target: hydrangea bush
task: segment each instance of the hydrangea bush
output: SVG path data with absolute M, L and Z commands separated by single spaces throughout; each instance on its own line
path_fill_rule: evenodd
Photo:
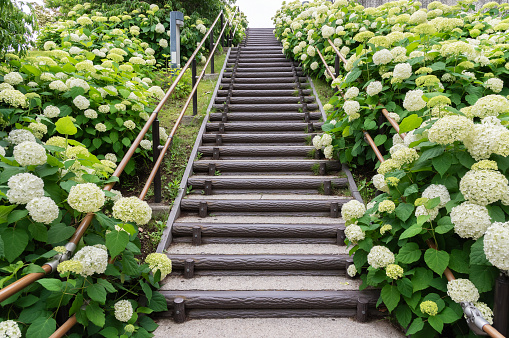
M 55 121 L 55 132 L 60 136 L 53 136 L 43 143 L 28 129 L 15 129 L 7 133 L 0 131 L 0 289 L 30 273 L 41 272 L 41 266 L 58 254 L 69 254 L 65 245 L 87 213 L 94 213 L 95 217 L 72 256 L 58 264 L 56 272 L 41 279 L 1 303 L 0 336 L 15 337 L 48 337 L 55 331 L 57 314 L 61 313 L 66 318 L 75 314 L 79 324 L 73 328 L 71 337 L 91 336 L 99 334 L 105 337 L 132 336 L 149 337 L 157 325 L 146 315 L 156 311 L 167 311 L 165 298 L 155 290 L 159 287 L 159 281 L 171 272 L 171 263 L 165 254 L 150 254 L 144 262 L 139 262 L 134 256 L 140 254 L 140 241 L 138 237 L 138 226 L 145 224 L 151 219 L 151 210 L 147 203 L 135 197 L 123 198 L 117 190 L 106 191 L 100 187 L 119 179 L 111 175 L 116 167 L 114 154 L 109 154 L 105 160 L 99 160 L 81 143 L 71 138 L 77 134 L 77 129 L 69 117 L 62 117 Z
M 328 38 L 347 60 L 336 79 L 330 83 L 340 91 L 328 102 L 328 122 L 323 125 L 324 132 L 330 136 L 334 157 L 344 163 L 370 166 L 378 171 L 372 182 L 381 193 L 365 207 L 367 211 L 360 213 L 361 208 L 345 205 L 343 213 L 347 227 L 345 231 L 354 259 L 355 268 L 350 269 L 349 274 L 359 273 L 364 287 L 371 286 L 382 288 L 380 299 L 408 334 L 426 338 L 445 331 L 443 325 L 457 323 L 455 335 L 466 331 L 459 302 L 474 301 L 491 321 L 495 278 L 508 270 L 508 228 L 509 200 L 508 171 L 509 167 L 508 94 L 509 44 L 506 36 L 509 26 L 509 5 L 490 2 L 477 11 L 471 1 L 461 1 L 453 7 L 435 1 L 423 9 L 418 1 L 392 1 L 375 8 L 365 8 L 354 1 L 336 1 L 333 5 L 325 0 L 306 4 L 294 2 L 283 5 L 274 18 L 276 36 L 282 41 L 284 54 L 299 61 L 310 75 L 325 76 L 325 67 L 315 51 L 319 48 L 329 65 L 333 63 L 335 53 Z M 364 131 L 369 132 L 384 155 L 384 163 L 378 163 L 373 151 L 364 139 Z M 396 133 L 381 111 L 384 107 L 400 126 L 400 134 Z M 449 283 L 443 274 L 447 266 L 458 279 Z

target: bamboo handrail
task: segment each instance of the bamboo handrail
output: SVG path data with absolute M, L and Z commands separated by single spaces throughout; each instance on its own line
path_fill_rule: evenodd
M 212 31 L 217 23 L 223 11 L 222 9 L 213 23 L 193 53 L 179 73 L 175 80 L 154 110 L 138 135 L 131 145 L 112 175 L 112 177 L 119 177 L 134 154 L 141 141 L 142 141 L 160 111 L 187 70 Z M 56 269 L 57 264 L 53 261 L 43 265 L 42 269 L 46 272 L 42 273 L 30 273 L 5 287 L 0 290 L 0 303 L 39 279 L 52 272 Z M 75 232 L 69 241 L 75 248 L 93 220 L 94 214 L 89 212 L 80 223 Z M 103 190 L 111 190 L 116 182 L 112 182 L 104 186 Z M 215 45 L 217 46 L 217 41 Z

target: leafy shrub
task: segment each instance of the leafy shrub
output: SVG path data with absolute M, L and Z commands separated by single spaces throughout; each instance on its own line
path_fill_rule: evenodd
M 64 255 L 71 259 L 72 251 L 76 251 L 72 259 L 64 261 L 58 265 L 56 276 L 43 278 L 2 302 L 1 326 L 9 324 L 17 327 L 25 337 L 48 336 L 56 329 L 56 316 L 60 311 L 65 317 L 75 314 L 79 324 L 73 330 L 72 337 L 91 336 L 98 333 L 107 337 L 123 334 L 148 336 L 158 326 L 146 314 L 156 311 L 166 311 L 165 297 L 152 289 L 158 288 L 160 279 L 171 270 L 171 263 L 154 254 L 142 265 L 133 257 L 141 251 L 137 224 L 146 223 L 150 219 L 151 211 L 147 204 L 135 198 L 122 198 L 118 191 L 103 191 L 99 186 L 119 179 L 110 176 L 116 166 L 111 160 L 100 160 L 88 151 L 83 144 L 70 138 L 78 130 L 69 117 L 62 117 L 55 123 L 58 136 L 51 137 L 44 145 L 28 129 L 14 129 L 7 135 L 1 131 L 0 164 L 1 201 L 0 210 L 0 287 L 4 287 L 27 274 L 42 271 L 41 266 L 55 255 L 57 259 Z M 76 249 L 64 247 L 87 212 L 95 212 L 95 217 Z M 126 211 L 126 206 L 136 206 L 136 212 Z
M 366 8 L 354 2 L 336 1 L 333 5 L 325 1 L 306 5 L 291 3 L 284 6 L 275 17 L 276 35 L 281 39 L 286 54 L 298 60 L 309 73 L 322 77 L 326 69 L 316 53 L 316 47 L 330 64 L 336 55 L 326 38 L 330 39 L 347 59 L 339 77 L 331 84 L 341 90 L 324 108 L 329 112 L 328 122 L 323 125 L 323 131 L 331 135 L 336 159 L 356 165 L 375 165 L 375 154 L 364 140 L 365 130 L 374 136 L 375 143 L 387 154 L 372 182 L 382 193 L 367 204 L 366 210 L 352 205 L 344 207 L 343 216 L 347 222 L 346 232 L 356 267 L 349 269 L 351 273 L 358 272 L 363 281 L 362 288 L 373 286 L 381 288 L 381 300 L 408 334 L 427 338 L 443 332 L 445 324 L 456 323 L 462 316 L 461 301 L 481 302 L 476 304 L 489 321 L 492 313 L 488 306 L 493 304 L 493 289 L 496 277 L 508 269 L 506 244 L 501 238 L 509 231 L 506 219 L 509 213 L 508 156 L 509 143 L 507 93 L 508 67 L 505 61 L 509 53 L 506 37 L 500 33 L 509 27 L 508 4 L 488 3 L 475 13 L 470 2 L 461 2 L 452 7 L 434 1 L 425 12 L 417 2 L 390 2 L 376 8 Z M 380 122 L 381 108 L 386 108 L 395 122 L 400 122 L 400 135 L 386 122 Z M 449 283 L 443 274 L 448 266 L 458 281 Z

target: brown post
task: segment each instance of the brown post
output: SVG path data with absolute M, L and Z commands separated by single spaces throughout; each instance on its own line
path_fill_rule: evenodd
M 212 195 L 212 181 L 208 180 L 206 180 L 205 183 L 204 190 L 204 194 L 207 195 Z
M 305 122 L 308 123 L 310 122 L 310 114 L 307 110 L 305 113 Z
M 344 229 L 340 228 L 338 228 L 337 231 L 337 245 L 343 246 L 345 245 L 345 241 L 346 237 L 344 231 Z
M 330 217 L 333 218 L 338 218 L 339 216 L 339 206 L 337 202 L 331 202 L 330 205 Z
M 176 323 L 182 323 L 185 321 L 186 317 L 185 310 L 185 306 L 184 299 L 179 297 L 173 300 L 173 318 Z
M 222 112 L 221 119 L 222 117 L 221 121 L 224 123 L 227 122 L 227 112 Z
M 219 123 L 219 133 L 223 134 L 224 132 L 225 134 L 225 126 L 223 122 Z
M 324 185 L 323 187 L 324 191 L 324 195 L 331 195 L 332 191 L 332 185 L 331 180 L 324 181 Z
M 326 174 L 326 163 L 322 162 L 319 165 L 319 175 L 321 176 L 325 176 Z
M 200 226 L 194 226 L 192 231 L 193 235 L 192 239 L 192 243 L 194 246 L 198 246 L 202 244 L 202 230 Z M 201 205 L 200 207 L 200 212 L 201 210 Z M 205 202 L 204 202 L 205 204 L 207 203 Z M 202 216 L 205 217 L 207 216 Z M 202 217 L 201 215 L 200 217 Z
M 219 148 L 215 147 L 213 149 L 213 156 L 212 156 L 214 160 L 219 160 L 220 154 Z
M 199 210 L 199 217 L 204 218 L 205 216 L 206 218 L 208 213 L 207 208 L 207 202 L 203 202 L 205 201 L 201 202 L 200 201 Z
M 195 264 L 193 259 L 186 259 L 185 263 L 184 264 L 184 278 L 188 279 L 189 278 L 193 278 L 194 276 L 194 268 Z
M 212 163 L 209 163 L 208 168 L 208 175 L 210 176 L 214 176 L 216 171 L 216 165 Z
M 223 143 L 222 139 L 222 135 L 220 134 L 216 134 L 216 139 L 215 137 L 216 143 L 216 145 L 221 146 Z
M 497 278 L 495 286 L 495 292 L 494 299 L 495 297 L 494 308 L 494 326 L 501 334 L 505 336 L 509 336 L 509 277 L 502 274 L 501 276 Z
M 308 128 L 307 126 L 308 130 L 308 133 L 313 133 L 314 130 L 313 123 L 308 123 Z
M 359 298 L 358 297 L 357 306 L 357 311 L 356 320 L 359 322 L 366 322 L 368 319 L 368 307 L 369 303 L 367 299 Z

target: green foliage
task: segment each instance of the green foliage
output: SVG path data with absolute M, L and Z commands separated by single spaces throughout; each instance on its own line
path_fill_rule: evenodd
M 32 5 L 26 2 L 20 3 L 14 0 L 0 0 L 0 58 L 3 57 L 6 52 L 13 50 L 18 53 L 24 54 L 31 47 L 32 43 L 30 39 L 30 33 L 37 29 L 37 24 L 36 17 L 32 10 Z M 30 13 L 26 13 L 21 9 L 23 5 L 28 7 L 30 9 Z

